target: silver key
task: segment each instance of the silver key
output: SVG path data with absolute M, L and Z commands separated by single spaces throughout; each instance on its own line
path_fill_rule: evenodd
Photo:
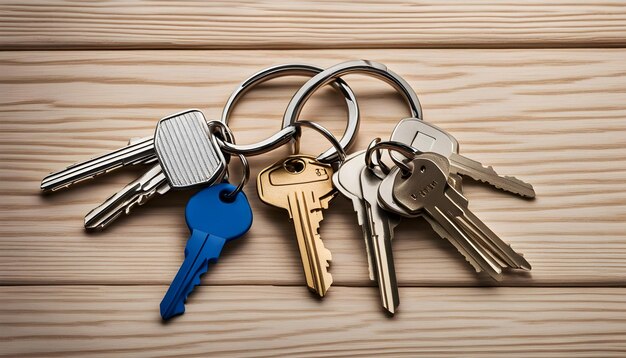
M 368 219 L 370 246 L 375 269 L 376 277 L 379 288 L 382 304 L 389 314 L 394 314 L 399 304 L 399 296 L 394 264 L 392 245 L 393 233 L 395 228 L 399 223 L 399 217 L 382 209 L 377 203 L 378 189 L 381 180 L 377 175 L 364 165 L 360 175 L 362 192 Z
M 387 312 L 394 314 L 399 304 L 399 298 L 391 248 L 391 240 L 393 236 L 393 229 L 399 222 L 399 216 L 380 210 L 376 202 L 376 189 L 372 190 L 362 191 L 361 171 L 365 168 L 365 150 L 350 155 L 333 175 L 333 184 L 343 195 L 352 200 L 354 209 L 357 214 L 359 224 L 362 228 L 368 259 L 370 279 L 377 281 L 380 292 L 382 304 Z M 363 199 L 365 195 L 371 198 L 372 192 L 374 196 L 373 206 Z
M 212 184 L 222 179 L 225 173 L 226 161 L 218 147 L 211 141 L 208 124 L 200 111 L 190 110 L 160 120 L 155 135 L 154 146 L 159 162 L 141 177 L 126 186 L 90 212 L 85 218 L 85 228 L 90 229 L 103 229 L 123 213 L 128 214 L 135 207 L 143 204 L 156 195 L 162 195 L 168 192 L 172 187 L 183 188 L 204 184 Z
M 450 163 L 451 173 L 470 177 L 475 180 L 487 183 L 499 189 L 530 198 L 535 197 L 535 193 L 532 185 L 510 176 L 501 176 L 490 166 L 485 166 L 479 162 L 466 157 L 459 154 L 459 145 L 455 138 L 441 128 L 427 122 L 413 118 L 407 118 L 398 123 L 392 134 L 391 140 L 398 141 L 409 145 L 423 152 L 434 152 L 447 157 Z
M 125 166 L 141 164 L 149 164 L 156 161 L 155 142 L 155 136 L 149 136 L 140 138 L 132 138 L 126 146 L 105 154 L 90 159 L 85 161 L 76 163 L 60 171 L 51 173 L 42 180 L 41 189 L 45 192 L 54 191 L 71 186 L 76 183 L 107 173 Z M 165 118 L 174 118 L 178 116 L 193 116 L 198 115 L 204 118 L 201 112 L 197 110 L 188 110 L 171 115 Z
M 393 196 L 399 205 L 412 214 L 423 212 L 429 217 L 438 223 L 445 233 L 453 238 L 452 242 L 458 245 L 469 255 L 468 259 L 475 261 L 484 271 L 497 280 L 501 278 L 501 272 L 502 264 L 490 254 L 495 246 L 500 247 L 505 246 L 510 250 L 506 253 L 514 258 L 518 268 L 530 270 L 530 266 L 524 258 L 515 252 L 506 244 L 469 210 L 467 199 L 460 193 L 448 184 L 449 163 L 445 157 L 434 153 L 425 153 L 416 157 L 412 162 L 415 169 L 408 178 L 404 178 L 400 175 L 395 175 L 393 187 Z M 489 248 L 481 247 L 486 244 Z M 478 236 L 481 240 L 475 240 Z
M 491 277 L 499 281 L 501 280 L 501 269 L 503 265 L 482 247 L 479 244 L 472 248 L 477 252 L 472 253 L 467 249 L 465 245 L 460 245 L 456 237 L 446 230 L 436 221 L 422 212 L 410 212 L 398 204 L 393 194 L 394 188 L 394 178 L 401 174 L 400 168 L 395 166 L 379 186 L 378 199 L 378 204 L 384 209 L 405 217 L 412 218 L 423 217 L 430 225 L 438 236 L 449 241 L 467 260 L 477 272 L 485 271 L 490 272 Z M 482 257 L 483 261 L 475 259 L 475 257 Z M 479 238 L 471 237 L 477 242 Z
M 415 118 L 408 118 L 399 122 L 392 133 L 391 140 L 400 142 L 406 144 L 423 152 L 434 152 L 448 158 L 461 157 L 455 153 L 458 153 L 459 145 L 456 139 L 444 130 L 434 125 Z M 495 259 L 503 263 L 503 266 L 507 266 L 515 268 L 523 268 L 527 263 L 523 258 L 512 250 L 510 246 L 499 240 L 495 242 L 485 242 L 483 246 L 488 249 L 488 253 Z M 457 174 L 450 173 L 448 183 L 454 187 L 457 191 L 462 194 L 462 178 Z M 476 240 L 480 240 L 485 237 L 492 237 L 497 235 L 477 235 L 473 235 Z M 387 187 L 387 192 L 391 197 L 391 187 Z M 441 228 L 432 227 L 438 232 L 441 232 Z M 399 155 L 397 152 L 390 155 Z M 405 159 L 400 156 L 399 160 Z

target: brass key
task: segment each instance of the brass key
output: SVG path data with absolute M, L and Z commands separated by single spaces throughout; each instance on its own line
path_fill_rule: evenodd
M 323 218 L 322 210 L 327 209 L 330 201 L 337 193 L 332 184 L 333 169 L 330 165 L 321 163 L 311 156 L 303 155 L 293 155 L 276 163 L 260 172 L 257 179 L 257 187 L 260 199 L 266 204 L 285 209 L 289 212 L 290 217 L 293 221 L 302 263 L 307 284 L 310 290 L 323 297 L 332 283 L 332 275 L 327 271 L 331 258 L 331 253 L 324 245 L 318 232 L 320 222 Z

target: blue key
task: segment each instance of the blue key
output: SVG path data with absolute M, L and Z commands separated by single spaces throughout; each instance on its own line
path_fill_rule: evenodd
M 207 272 L 209 262 L 215 262 L 226 242 L 244 235 L 252 225 L 252 212 L 248 200 L 243 192 L 239 192 L 233 200 L 225 200 L 222 195 L 232 192 L 236 187 L 227 183 L 222 183 L 205 188 L 191 197 L 186 207 L 186 221 L 191 233 L 185 248 L 185 258 L 160 305 L 161 316 L 165 320 L 185 312 L 184 303 L 194 287 L 200 283 L 200 276 Z

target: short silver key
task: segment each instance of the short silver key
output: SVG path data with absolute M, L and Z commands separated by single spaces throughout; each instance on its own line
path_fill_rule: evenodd
M 451 135 L 442 129 L 430 123 L 414 118 L 408 118 L 399 122 L 392 134 L 391 140 L 398 141 L 409 145 L 423 152 L 434 152 L 447 157 L 450 163 L 451 173 L 470 177 L 475 180 L 487 183 L 499 189 L 506 191 L 525 197 L 531 198 L 535 196 L 534 188 L 531 185 L 511 176 L 501 176 L 490 166 L 485 166 L 481 163 L 466 157 L 459 154 L 459 148 L 458 141 Z M 397 154 L 392 154 L 396 158 Z
M 395 214 L 383 210 L 377 203 L 378 189 L 381 179 L 371 170 L 364 165 L 360 174 L 362 192 L 368 220 L 370 247 L 382 304 L 388 313 L 393 315 L 396 311 L 399 304 L 399 296 L 393 256 L 392 245 L 393 233 L 395 228 L 399 223 L 399 217 Z
M 391 140 L 400 142 L 408 145 L 422 152 L 434 152 L 448 158 L 452 158 L 461 157 L 458 154 L 459 146 L 458 141 L 450 134 L 437 126 L 415 118 L 408 118 L 399 122 L 394 129 L 391 136 Z M 506 266 L 517 268 L 521 268 L 528 263 L 510 248 L 510 247 L 500 240 L 496 242 L 487 242 L 483 245 L 490 250 L 490 254 Z M 462 179 L 458 174 L 450 173 L 448 183 L 454 187 L 459 193 L 462 193 Z M 397 153 L 391 153 L 399 160 L 404 159 Z M 475 239 L 478 240 L 486 236 L 475 235 Z M 441 230 L 434 227 L 434 229 L 440 232 Z M 388 191 L 390 195 L 392 191 Z
M 225 173 L 226 163 L 224 156 L 217 146 L 216 142 L 212 141 L 208 125 L 204 117 L 200 111 L 192 110 L 161 119 L 158 124 L 154 138 L 154 147 L 159 163 L 155 165 L 145 174 L 125 187 L 85 216 L 85 228 L 90 229 L 103 229 L 123 213 L 128 214 L 135 206 L 144 204 L 157 194 L 162 195 L 168 192 L 172 188 L 184 188 L 201 185 L 207 185 L 217 182 L 222 179 Z
M 161 195 L 166 193 L 170 188 L 159 164 L 156 164 L 147 171 L 144 175 L 130 183 L 106 200 L 100 205 L 89 212 L 85 217 L 84 225 L 87 230 L 102 230 L 123 214 L 129 214 L 134 207 L 145 204 L 149 199 L 158 194 Z

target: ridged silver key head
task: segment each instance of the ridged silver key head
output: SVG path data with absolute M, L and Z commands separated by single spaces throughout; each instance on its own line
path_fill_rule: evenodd
M 224 156 L 215 142 L 211 140 L 209 127 L 203 114 L 198 110 L 189 110 L 162 119 L 158 122 L 154 138 L 154 147 L 161 167 L 171 187 L 177 189 L 187 188 L 205 184 L 209 185 L 222 179 L 225 173 L 226 163 Z

